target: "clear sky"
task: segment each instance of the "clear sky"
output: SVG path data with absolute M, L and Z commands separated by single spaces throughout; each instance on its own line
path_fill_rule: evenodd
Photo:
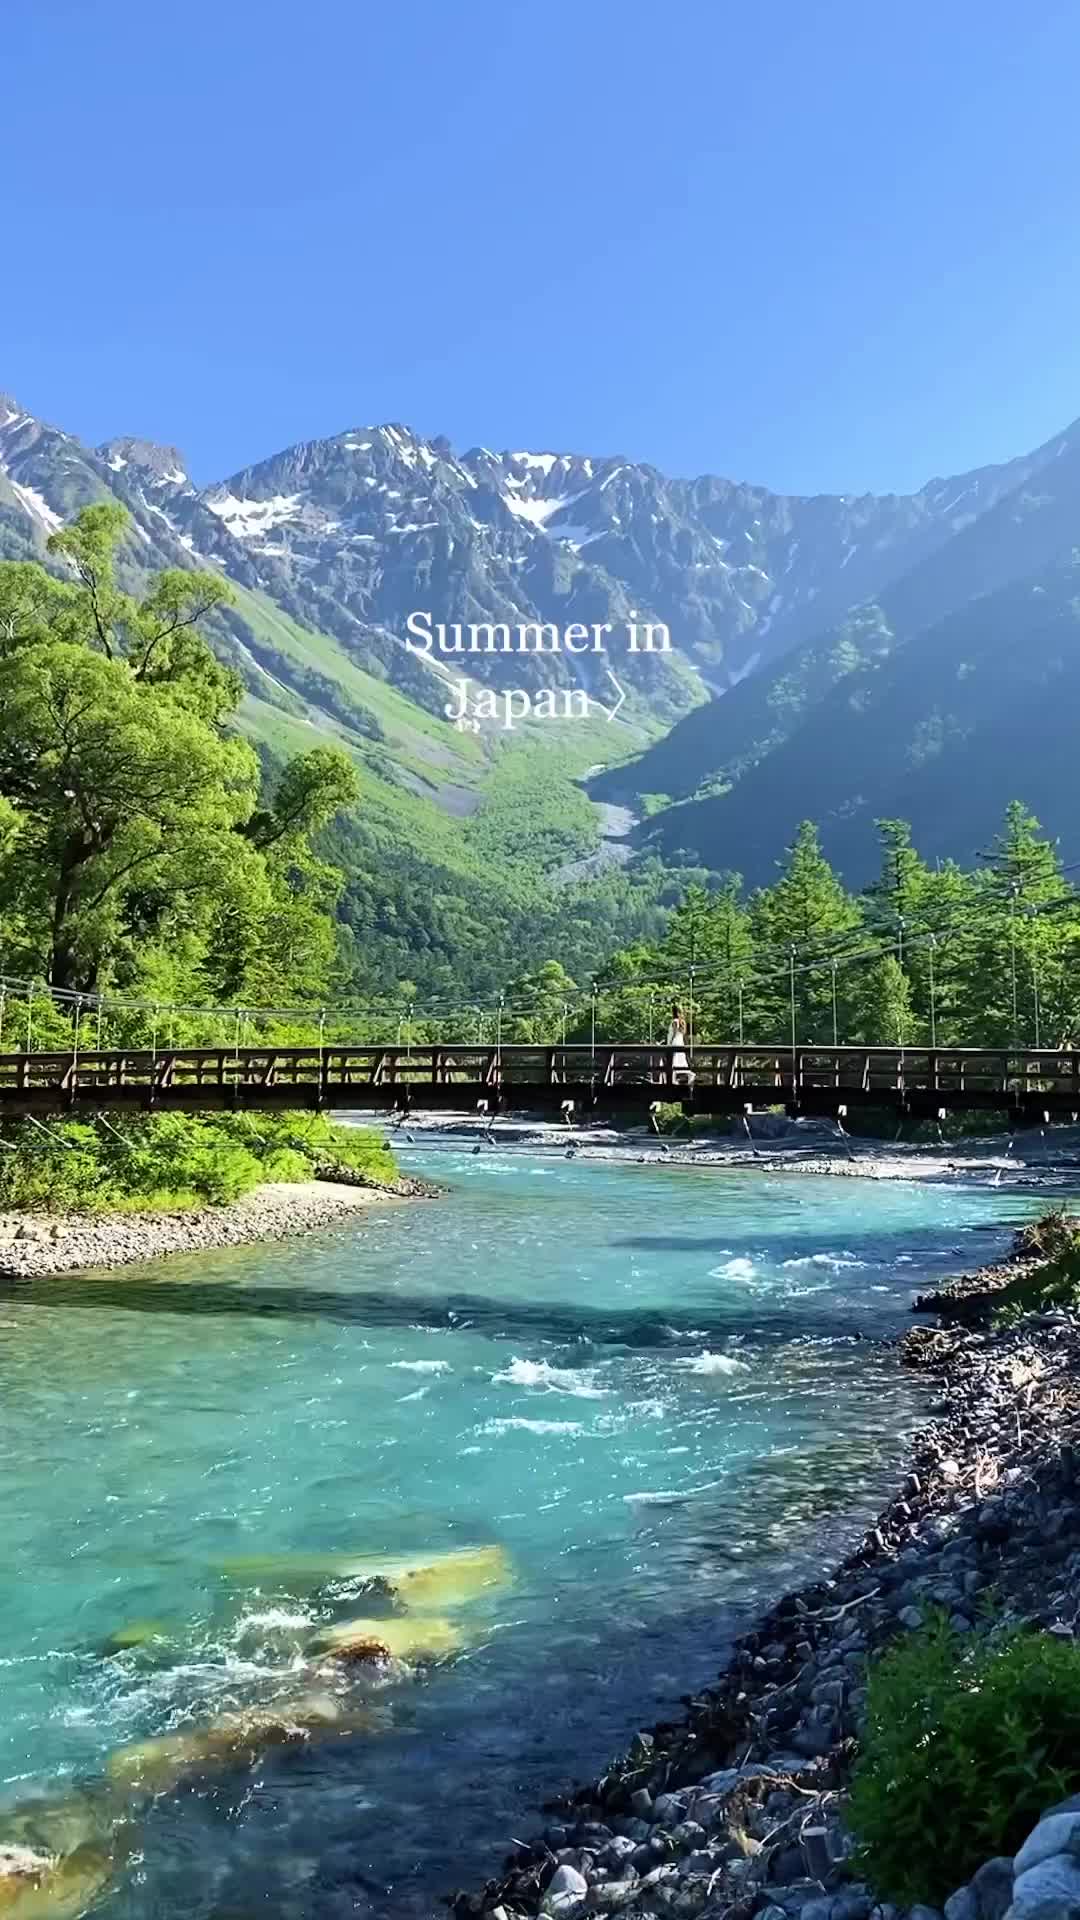
M 179 444 L 202 482 L 297 440 L 391 419 L 462 445 L 629 453 L 677 473 L 712 471 L 792 490 L 896 490 L 1028 448 L 1080 415 L 1080 278 L 1077 83 L 1080 11 L 1073 0 L 509 0 L 104 0 L 37 0 L 4 13 L 0 133 L 4 186 L 0 383 L 33 410 L 94 441 L 126 431 Z

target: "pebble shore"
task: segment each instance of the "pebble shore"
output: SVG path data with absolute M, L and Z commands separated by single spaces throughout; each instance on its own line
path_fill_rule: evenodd
M 430 1196 L 439 1191 L 425 1182 L 403 1176 L 387 1186 L 364 1185 L 328 1180 L 265 1183 L 234 1203 L 188 1211 L 55 1216 L 0 1213 L 0 1278 L 29 1280 L 91 1269 L 111 1268 L 149 1261 L 166 1255 L 282 1240 L 307 1232 L 341 1225 L 363 1210 L 409 1198 Z
M 900 1920 L 856 1875 L 843 1819 L 844 1793 L 857 1743 L 868 1657 L 923 1623 L 929 1606 L 944 1608 L 958 1630 L 979 1631 L 981 1598 L 993 1590 L 999 1619 L 1020 1618 L 1059 1634 L 1080 1634 L 1080 1327 L 1064 1312 L 1035 1316 L 1004 1333 L 958 1326 L 916 1327 L 902 1341 L 903 1363 L 925 1370 L 939 1394 L 933 1424 L 916 1439 L 906 1479 L 874 1525 L 833 1576 L 787 1596 L 739 1640 L 716 1684 L 688 1702 L 685 1719 L 641 1732 L 602 1779 L 556 1806 L 540 1840 L 516 1848 L 501 1878 L 450 1901 L 457 1920 L 510 1920 L 539 1914 L 557 1920 L 625 1910 L 630 1920 L 673 1915 L 718 1920 Z M 949 1920 L 1061 1920 L 1080 1911 L 1080 1802 L 1050 1812 L 1016 1858 L 992 1861 L 946 1905 Z M 1076 1904 L 1055 1905 L 1046 1888 L 1064 1887 Z M 912 1908 L 909 1920 L 939 1920 L 933 1909 Z
M 750 1137 L 680 1134 L 660 1136 L 647 1127 L 616 1128 L 587 1122 L 568 1129 L 565 1124 L 522 1116 L 461 1117 L 417 1110 L 401 1126 L 406 1138 L 419 1138 L 428 1146 L 460 1149 L 467 1145 L 533 1154 L 551 1153 L 582 1160 L 681 1168 L 768 1172 L 883 1181 L 909 1180 L 940 1183 L 983 1181 L 1016 1189 L 1051 1192 L 1057 1184 L 1070 1193 L 1075 1191 L 1080 1164 L 1080 1130 L 1072 1128 L 1034 1129 L 1012 1140 L 996 1136 L 958 1141 L 948 1148 L 914 1144 L 887 1144 L 865 1137 L 846 1135 L 829 1122 L 789 1121 L 774 1115 L 756 1116 Z

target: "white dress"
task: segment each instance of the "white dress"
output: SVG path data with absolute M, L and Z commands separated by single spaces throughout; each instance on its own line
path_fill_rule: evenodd
M 676 1049 L 671 1058 L 671 1070 L 673 1078 L 678 1076 L 691 1077 L 691 1071 L 688 1059 L 684 1049 L 686 1037 L 685 1030 L 681 1023 L 673 1020 L 668 1028 L 666 1044 Z

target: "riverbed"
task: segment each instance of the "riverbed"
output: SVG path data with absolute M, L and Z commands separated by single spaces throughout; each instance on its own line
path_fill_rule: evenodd
M 386 1689 L 378 1729 L 268 1753 L 256 1763 L 172 1790 L 135 1810 L 138 1846 L 99 1908 L 115 1920 L 291 1915 L 432 1914 L 440 1894 L 494 1872 L 514 1837 L 534 1831 L 542 1798 L 597 1771 L 631 1734 L 711 1677 L 745 1613 L 840 1551 L 883 1495 L 926 1401 L 880 1343 L 903 1326 L 915 1291 L 999 1253 L 1024 1201 L 1000 1190 L 567 1162 L 489 1151 L 406 1156 L 406 1168 L 450 1184 L 443 1201 L 384 1209 L 301 1242 L 215 1250 L 140 1268 L 7 1285 L 0 1297 L 0 1517 L 7 1577 L 0 1592 L 0 1796 L 8 1808 L 99 1780 L 114 1749 L 268 1699 L 288 1683 L 314 1626 L 364 1609 L 324 1559 L 498 1545 L 514 1577 L 460 1609 L 463 1649 L 452 1663 Z M 148 1645 L 103 1655 L 108 1637 L 134 1621 L 154 1624 Z

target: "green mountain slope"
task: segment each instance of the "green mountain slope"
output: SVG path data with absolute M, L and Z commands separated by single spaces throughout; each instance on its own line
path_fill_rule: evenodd
M 749 676 L 721 698 L 691 712 L 635 762 L 606 771 L 592 785 L 597 797 L 622 800 L 651 793 L 679 801 L 727 787 L 792 735 L 839 680 L 887 654 L 947 614 L 1011 581 L 1021 580 L 1070 553 L 1080 522 L 1080 428 L 1074 426 L 1041 449 L 1012 486 L 974 517 L 957 513 L 957 530 L 871 600 L 853 603 L 842 619 Z M 691 830 L 681 814 L 677 823 L 659 828 L 663 839 Z M 954 510 L 964 503 L 963 491 L 951 504 Z
M 899 817 L 909 820 L 922 853 L 971 861 L 985 843 L 1008 797 L 1021 795 L 1040 817 L 1075 835 L 1080 858 L 1080 793 L 1076 770 L 1076 715 L 1080 708 L 1080 558 L 1071 558 L 1026 581 L 1015 582 L 973 601 L 844 677 L 813 701 L 798 726 L 746 769 L 730 790 L 667 809 L 651 824 L 668 857 L 692 858 L 706 850 L 711 864 L 737 869 L 753 882 L 770 880 L 776 860 L 800 819 L 810 814 L 820 823 L 823 848 L 853 884 L 868 880 L 877 868 L 874 820 Z

